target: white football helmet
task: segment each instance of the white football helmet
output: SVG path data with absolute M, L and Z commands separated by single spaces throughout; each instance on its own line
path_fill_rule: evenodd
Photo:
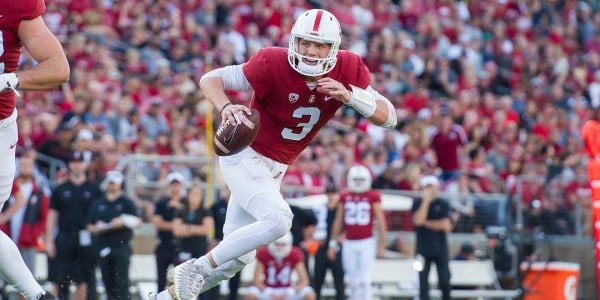
M 292 251 L 293 238 L 290 232 L 287 233 L 275 241 L 268 244 L 268 250 L 271 255 L 276 259 L 281 260 L 287 256 Z
M 312 9 L 301 14 L 296 21 L 291 31 L 289 40 L 288 55 L 288 60 L 291 67 L 301 74 L 307 76 L 318 76 L 323 75 L 331 71 L 334 67 L 337 61 L 337 55 L 341 41 L 341 28 L 339 23 L 334 15 L 324 10 L 318 9 Z M 304 39 L 321 43 L 327 43 L 332 45 L 326 58 L 322 59 L 317 59 L 316 65 L 310 65 L 304 62 L 303 59 L 316 60 L 313 58 L 301 55 L 298 51 L 299 39 Z
M 368 168 L 362 165 L 357 165 L 350 168 L 347 175 L 347 184 L 349 189 L 354 193 L 363 193 L 367 191 L 371 188 L 372 177 L 371 173 Z

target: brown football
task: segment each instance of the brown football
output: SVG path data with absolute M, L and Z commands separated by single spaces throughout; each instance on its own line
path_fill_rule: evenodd
M 260 116 L 258 111 L 252 108 L 250 116 L 245 113 L 240 112 L 236 115 L 239 120 L 238 124 L 232 124 L 228 120 L 219 125 L 213 140 L 213 145 L 215 153 L 219 156 L 229 156 L 240 152 L 253 142 L 260 128 Z

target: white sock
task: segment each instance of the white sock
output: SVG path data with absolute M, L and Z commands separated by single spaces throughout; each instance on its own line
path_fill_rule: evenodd
M 202 288 L 201 293 L 203 293 L 208 290 L 216 286 L 223 280 L 228 279 L 232 277 L 238 272 L 242 270 L 246 265 L 246 264 L 242 262 L 237 258 L 226 262 L 220 265 L 211 272 L 210 276 L 206 278 L 206 281 Z
M 208 255 L 203 255 L 203 256 L 199 258 L 194 261 L 194 265 L 201 267 L 202 271 L 203 269 L 204 275 L 203 273 L 204 278 L 207 278 L 211 274 L 214 269 L 211 264 L 207 256 Z
M 45 293 L 45 290 L 39 285 L 25 264 L 17 247 L 12 241 L 4 232 L 0 231 L 0 251 L 3 255 L 0 255 L 0 276 L 6 280 L 10 284 L 14 285 L 15 289 L 23 295 L 27 299 L 36 299 L 41 294 Z

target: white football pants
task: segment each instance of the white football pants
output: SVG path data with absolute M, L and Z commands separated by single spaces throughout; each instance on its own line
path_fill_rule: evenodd
M 242 256 L 262 246 L 274 241 L 288 232 L 291 226 L 293 215 L 288 204 L 283 198 L 280 192 L 281 181 L 288 166 L 265 157 L 249 147 L 237 154 L 219 157 L 220 167 L 225 181 L 231 192 L 231 196 L 228 205 L 224 227 L 224 239 L 212 251 L 212 257 L 218 265 Z M 252 261 L 253 257 L 247 263 Z
M 43 288 L 39 285 L 25 264 L 17 247 L 13 242 L 4 232 L 0 231 L 0 276 L 15 287 L 26 299 L 37 299 L 38 295 L 44 292 Z M 18 139 L 17 118 L 17 110 L 15 109 L 11 116 L 0 121 L 0 211 L 10 196 L 15 175 L 15 156 L 16 144 Z
M 347 278 L 350 291 L 349 292 L 349 300 L 368 300 L 372 299 L 371 284 L 372 269 L 376 258 L 376 241 L 374 237 L 365 239 L 357 240 L 346 240 L 343 242 L 342 253 L 342 261 L 346 279 Z

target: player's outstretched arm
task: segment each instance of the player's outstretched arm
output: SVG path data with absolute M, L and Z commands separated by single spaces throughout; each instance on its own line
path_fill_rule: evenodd
M 308 272 L 304 264 L 304 261 L 303 261 L 296 263 L 296 264 L 294 268 L 298 276 L 298 280 L 295 287 L 296 291 L 299 291 L 310 284 L 309 279 Z
M 264 282 L 264 278 L 266 275 L 265 271 L 266 273 L 265 267 L 261 261 L 257 261 L 257 262 L 253 278 L 253 285 L 257 287 L 261 290 L 264 290 L 265 287 Z
M 370 86 L 365 89 L 352 86 L 352 89 L 350 101 L 346 104 L 352 107 L 364 116 L 368 118 L 373 124 L 383 127 L 391 129 L 395 128 L 397 124 L 397 115 L 394 107 L 389 100 Z
M 19 38 L 32 57 L 37 62 L 36 66 L 30 69 L 15 72 L 19 81 L 18 88 L 22 90 L 36 90 L 53 88 L 63 83 L 68 81 L 70 74 L 70 67 L 61 44 L 45 24 L 41 16 L 33 19 L 21 21 L 18 31 Z
M 378 203 L 373 203 L 373 207 L 374 215 L 377 221 L 378 240 L 377 241 L 377 257 L 382 259 L 385 251 L 386 242 L 387 226 L 383 210 L 381 207 L 381 202 L 376 202 Z
M 380 94 L 370 86 L 364 89 L 351 85 L 352 91 L 348 91 L 343 84 L 329 77 L 325 77 L 317 80 L 318 86 L 317 91 L 326 94 L 347 105 L 351 106 L 357 111 L 376 125 L 391 129 L 395 128 L 397 123 L 397 117 L 395 109 L 391 103 L 387 98 Z

